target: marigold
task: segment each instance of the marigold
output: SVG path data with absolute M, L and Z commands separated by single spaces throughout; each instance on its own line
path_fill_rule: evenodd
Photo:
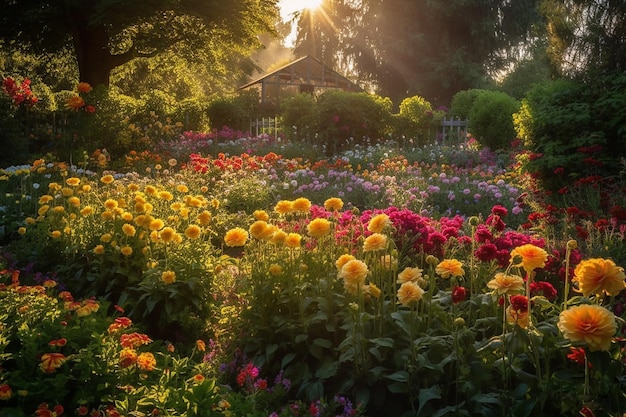
M 310 211 L 312 203 L 309 199 L 302 197 L 300 197 L 293 201 L 293 202 L 292 206 L 294 211 L 302 213 L 307 213 Z
M 236 227 L 226 232 L 224 239 L 226 246 L 231 247 L 237 247 L 244 246 L 248 238 L 248 233 L 244 228 Z
M 287 233 L 282 230 L 277 228 L 274 232 L 271 239 L 273 243 L 278 244 L 284 243 L 287 237 Z
M 65 104 L 65 108 L 78 111 L 81 108 L 85 106 L 85 102 L 83 98 L 79 96 L 72 96 L 67 99 Z
M 316 218 L 310 222 L 307 226 L 307 233 L 312 237 L 317 238 L 321 238 L 327 235 L 331 232 L 331 223 L 327 219 L 323 218 Z
M 348 254 L 344 254 L 339 257 L 335 263 L 337 270 L 340 271 L 345 264 L 350 261 L 356 259 L 353 255 Z
M 79 82 L 77 85 L 77 91 L 81 93 L 87 93 L 93 90 L 90 84 L 86 82 Z
M 617 295 L 626 288 L 624 268 L 618 267 L 611 259 L 594 258 L 581 261 L 575 268 L 572 282 L 577 283 L 578 291 L 587 297 L 591 294 L 595 294 L 599 296 L 603 293 L 613 296 Z
M 414 282 L 408 281 L 401 285 L 397 292 L 397 296 L 398 300 L 402 305 L 407 306 L 422 299 L 424 291 L 418 284 Z
M 267 212 L 264 210 L 255 210 L 253 213 L 253 217 L 257 220 L 265 221 L 266 223 L 269 219 L 269 216 Z
M 373 233 L 380 233 L 390 224 L 390 220 L 388 214 L 381 213 L 371 218 L 368 224 L 368 230 Z
M 511 262 L 516 266 L 521 266 L 529 273 L 538 268 L 543 268 L 547 262 L 548 256 L 547 251 L 532 244 L 526 244 L 515 248 L 511 252 Z M 521 257 L 521 261 L 515 264 L 517 256 Z
M 99 244 L 100 245 L 96 245 L 93 251 L 94 251 L 95 254 L 100 255 L 104 254 L 105 250 L 103 245 Z
M 523 292 L 524 286 L 524 281 L 522 277 L 515 275 L 508 275 L 501 272 L 496 274 L 494 278 L 487 283 L 487 287 L 493 290 L 494 293 L 498 295 L 503 295 L 507 294 L 510 295 L 517 294 Z
M 136 364 L 139 369 L 143 371 L 153 371 L 156 366 L 156 360 L 152 352 L 142 352 L 137 358 Z
M 55 230 L 51 232 L 51 237 L 54 239 L 60 238 L 62 234 L 61 231 L 57 230 Z
M 135 236 L 136 232 L 136 231 L 135 227 L 130 224 L 126 223 L 122 226 L 122 230 L 125 235 L 131 237 Z
M 292 232 L 293 233 L 288 233 L 286 237 L 284 242 L 286 246 L 290 248 L 295 249 L 299 248 L 301 245 L 302 236 L 300 234 Z
M 344 286 L 348 292 L 355 294 L 359 288 L 362 288 L 369 271 L 367 265 L 363 262 L 357 259 L 353 259 L 346 262 L 342 267 L 338 274 L 338 278 L 343 279 L 344 281 Z
M 105 184 L 109 184 L 113 182 L 114 180 L 114 179 L 113 175 L 107 174 L 108 175 L 104 175 L 100 180 L 101 182 Z
M 132 255 L 133 251 L 133 249 L 129 246 L 125 246 L 120 248 L 120 253 L 124 255 L 124 256 L 128 256 Z
M 131 348 L 125 348 L 120 351 L 119 358 L 119 362 L 121 367 L 124 368 L 131 366 L 137 362 L 137 354 L 135 350 Z
M 384 250 L 387 245 L 387 236 L 379 233 L 374 233 L 367 237 L 364 242 L 363 247 L 364 252 Z
M 19 227 L 17 231 L 18 233 L 18 234 L 22 235 L 26 234 L 27 230 L 26 227 Z
M 168 191 L 162 191 L 158 193 L 158 197 L 166 201 L 170 201 L 173 200 L 173 195 Z
M 280 265 L 276 264 L 271 264 L 269 267 L 268 271 L 271 275 L 275 276 L 279 276 L 282 273 L 283 269 Z
M 176 274 L 174 271 L 168 270 L 164 271 L 161 275 L 161 280 L 166 284 L 172 284 L 172 283 L 176 282 Z
M 293 202 L 291 201 L 285 200 L 281 200 L 275 205 L 274 210 L 277 213 L 283 215 L 289 213 L 293 211 Z
M 251 225 L 249 229 L 249 233 L 253 238 L 261 240 L 267 240 L 271 238 L 275 230 L 275 227 L 270 225 L 262 220 L 257 220 Z
M 196 348 L 199 352 L 203 352 L 206 351 L 206 345 L 204 341 L 200 339 L 199 339 L 197 340 L 196 341 Z
M 72 206 L 75 207 L 79 207 L 81 203 L 80 199 L 77 197 L 73 196 L 68 199 L 68 203 Z
M 71 177 L 66 179 L 66 184 L 70 186 L 77 186 L 80 184 L 81 180 L 79 178 L 73 177 Z
M 417 267 L 411 268 L 413 267 L 406 267 L 403 271 L 399 273 L 397 279 L 397 283 L 401 284 L 407 282 L 417 282 L 423 275 L 423 270 Z
M 200 227 L 196 225 L 193 224 L 188 226 L 184 233 L 189 239 L 195 239 L 199 238 L 202 231 Z
M 445 259 L 436 266 L 435 271 L 438 275 L 445 279 L 455 276 L 455 277 L 464 276 L 465 272 L 462 266 L 461 262 L 455 259 Z
M 112 235 L 110 233 L 106 233 L 102 235 L 101 234 L 100 241 L 101 241 L 105 243 L 109 243 L 112 239 Z
M 325 200 L 324 204 L 324 208 L 328 211 L 340 211 L 343 207 L 344 203 L 343 202 L 340 198 L 333 197 L 326 200 Z
M 178 184 L 176 187 L 176 191 L 182 193 L 186 193 L 190 190 L 189 189 L 186 185 L 182 184 Z
M 164 226 L 165 224 L 163 220 L 159 219 L 154 219 L 150 221 L 149 225 L 149 229 L 154 231 L 161 230 Z
M 210 221 L 212 217 L 211 213 L 205 210 L 197 215 L 197 220 L 200 225 L 207 225 Z
M 107 199 L 104 203 L 104 207 L 109 210 L 112 210 L 118 207 L 118 201 L 113 199 Z
M 614 314 L 604 307 L 597 305 L 585 305 L 574 306 L 561 312 L 557 326 L 565 338 L 573 342 L 580 342 L 588 346 L 591 351 L 609 351 L 612 339 L 616 332 L 617 328 Z
M 46 373 L 51 373 L 56 371 L 66 360 L 65 354 L 57 353 L 44 353 L 41 357 L 41 361 L 39 366 L 41 370 Z

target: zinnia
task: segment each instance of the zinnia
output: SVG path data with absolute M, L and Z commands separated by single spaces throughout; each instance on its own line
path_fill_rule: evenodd
M 41 362 L 39 366 L 42 371 L 46 373 L 52 373 L 57 369 L 65 362 L 66 358 L 63 354 L 59 353 L 44 353 L 41 358 Z
M 244 246 L 248 238 L 248 232 L 244 229 L 239 227 L 235 227 L 237 228 L 230 229 L 225 235 L 224 239 L 226 246 L 231 247 L 237 247 Z
M 276 228 L 270 225 L 262 220 L 258 220 L 252 224 L 249 229 L 249 233 L 253 238 L 261 240 L 265 240 L 270 239 Z
M 302 197 L 300 197 L 293 201 L 292 206 L 294 211 L 296 211 L 302 213 L 308 213 L 310 210 L 312 204 L 311 201 L 306 198 Z
M 384 229 L 390 222 L 388 215 L 382 213 L 375 216 L 369 221 L 368 226 L 368 231 L 375 233 L 381 233 Z
M 524 280 L 520 276 L 514 275 L 508 275 L 501 272 L 497 273 L 493 279 L 487 283 L 487 287 L 493 290 L 494 293 L 498 295 L 503 295 L 507 294 L 510 295 L 517 294 L 522 292 L 524 288 Z
M 423 297 L 424 291 L 419 285 L 413 282 L 409 281 L 402 284 L 397 292 L 397 296 L 398 300 L 402 305 L 407 306 L 413 303 L 419 301 Z
M 283 215 L 293 211 L 293 202 L 286 200 L 281 200 L 275 205 L 274 210 L 277 213 Z
M 195 225 L 189 225 L 185 231 L 185 235 L 190 239 L 196 239 L 200 236 L 201 232 L 201 228 L 199 226 Z
M 156 360 L 154 356 L 151 352 L 142 352 L 137 358 L 136 364 L 140 370 L 147 371 L 153 371 L 156 365 Z
M 374 233 L 367 237 L 364 242 L 363 249 L 364 252 L 383 250 L 386 248 L 387 242 L 387 236 L 379 233 Z
M 289 247 L 290 248 L 295 249 L 300 247 L 301 243 L 302 236 L 300 234 L 291 232 L 293 233 L 291 233 L 287 234 L 284 241 L 285 245 Z
M 595 258 L 581 261 L 574 270 L 574 276 L 572 281 L 578 284 L 578 291 L 583 293 L 586 298 L 591 294 L 601 295 L 603 293 L 613 296 L 617 295 L 626 288 L 624 269 L 616 265 L 613 261 L 608 259 Z
M 529 273 L 538 268 L 542 268 L 545 266 L 548 256 L 547 251 L 532 244 L 526 244 L 512 249 L 511 256 L 511 260 L 516 266 L 521 266 Z M 514 263 L 516 256 L 521 257 L 521 261 L 517 263 Z
M 310 222 L 307 226 L 307 231 L 309 235 L 315 238 L 321 238 L 329 234 L 331 230 L 331 223 L 327 219 L 321 218 L 316 218 Z
M 438 275 L 445 279 L 449 278 L 452 276 L 458 277 L 459 276 L 463 276 L 465 273 L 461 262 L 455 259 L 445 259 L 436 266 L 435 271 Z
M 422 274 L 423 270 L 416 267 L 412 268 L 407 266 L 403 271 L 398 274 L 397 283 L 401 284 L 407 282 L 417 282 L 424 275 Z
M 137 359 L 137 354 L 135 350 L 131 348 L 124 348 L 120 352 L 119 359 L 120 365 L 123 369 L 124 368 L 128 367 L 136 363 Z
M 565 338 L 573 342 L 581 342 L 587 345 L 591 351 L 609 351 L 612 338 L 616 332 L 617 328 L 614 314 L 607 309 L 601 306 L 584 304 L 584 305 L 575 306 L 561 312 L 557 326 Z

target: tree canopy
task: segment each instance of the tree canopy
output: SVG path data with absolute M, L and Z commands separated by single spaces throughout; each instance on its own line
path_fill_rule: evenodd
M 71 44 L 78 66 L 81 80 L 96 85 L 109 85 L 111 70 L 138 57 L 152 57 L 164 51 L 174 52 L 190 60 L 204 61 L 205 65 L 218 64 L 215 60 L 207 62 L 207 52 L 215 45 L 228 45 L 234 49 L 243 49 L 258 46 L 258 34 L 273 31 L 273 24 L 278 18 L 277 1 L 235 0 L 226 2 L 218 0 L 100 0 L 87 1 L 67 0 L 52 2 L 37 0 L 19 1 L 1 0 L 0 5 L 3 12 L 0 16 L 0 39 L 11 43 L 11 47 L 22 47 L 39 52 L 57 53 Z

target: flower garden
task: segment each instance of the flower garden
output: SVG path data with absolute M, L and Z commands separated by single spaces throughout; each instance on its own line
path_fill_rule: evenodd
M 625 248 L 626 219 L 622 183 L 614 181 L 609 193 L 592 178 L 581 178 L 571 188 L 550 196 L 534 187 L 531 177 L 517 169 L 512 155 L 481 149 L 472 141 L 456 146 L 401 147 L 393 141 L 356 145 L 331 158 L 297 143 L 262 136 L 221 139 L 206 135 L 188 133 L 160 143 L 156 152 L 129 153 L 121 165 L 100 150 L 76 163 L 39 159 L 28 165 L 7 167 L 0 171 L 3 249 L 0 260 L 0 415 L 5 416 L 334 416 L 537 416 L 570 415 L 621 416 L 626 409 Z

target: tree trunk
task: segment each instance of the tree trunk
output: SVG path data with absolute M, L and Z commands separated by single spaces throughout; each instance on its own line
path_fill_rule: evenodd
M 80 81 L 89 83 L 94 87 L 100 85 L 109 86 L 110 76 L 111 70 L 114 68 L 111 55 L 109 51 L 109 39 L 107 31 L 104 27 L 90 27 L 86 25 L 81 25 L 73 34 L 74 46 L 78 64 Z

